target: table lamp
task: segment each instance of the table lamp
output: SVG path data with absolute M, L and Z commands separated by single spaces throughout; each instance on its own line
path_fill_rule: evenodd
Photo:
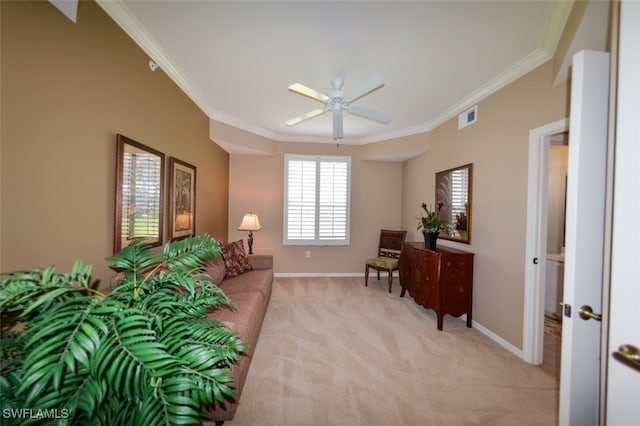
M 249 254 L 253 254 L 252 248 L 253 242 L 253 231 L 257 231 L 261 229 L 261 227 L 258 216 L 252 213 L 248 213 L 250 214 L 245 214 L 239 227 L 238 230 L 243 231 L 249 231 L 248 242 Z

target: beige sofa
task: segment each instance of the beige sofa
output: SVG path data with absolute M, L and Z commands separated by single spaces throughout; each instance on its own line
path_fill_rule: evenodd
M 235 305 L 235 311 L 227 308 L 221 308 L 211 312 L 207 316 L 224 322 L 229 328 L 238 333 L 242 341 L 249 349 L 248 353 L 242 354 L 238 363 L 232 367 L 233 386 L 237 394 L 235 398 L 227 400 L 224 404 L 217 403 L 212 407 L 208 407 L 207 412 L 210 417 L 217 424 L 221 424 L 226 420 L 232 420 L 239 405 L 242 391 L 249 369 L 253 353 L 255 349 L 271 295 L 273 279 L 273 257 L 269 255 L 248 255 L 252 270 L 244 272 L 232 278 L 226 278 L 218 285 Z

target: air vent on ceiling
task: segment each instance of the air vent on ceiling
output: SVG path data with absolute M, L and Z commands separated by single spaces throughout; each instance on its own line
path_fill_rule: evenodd
M 458 116 L 458 129 L 461 129 L 477 121 L 478 109 L 478 105 L 476 105 L 471 108 L 465 111 Z

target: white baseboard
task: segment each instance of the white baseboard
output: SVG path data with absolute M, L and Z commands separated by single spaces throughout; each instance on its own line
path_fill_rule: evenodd
M 499 345 L 515 355 L 524 361 L 524 355 L 523 351 L 504 339 L 485 327 L 473 320 L 471 325 L 481 333 L 485 335 Z M 466 321 L 466 315 L 462 315 L 461 320 L 464 316 L 464 320 Z

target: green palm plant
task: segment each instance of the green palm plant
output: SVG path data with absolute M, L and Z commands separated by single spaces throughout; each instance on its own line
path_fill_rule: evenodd
M 246 349 L 238 337 L 220 322 L 205 316 L 208 309 L 233 304 L 219 288 L 210 282 L 201 269 L 205 261 L 220 254 L 219 244 L 207 234 L 167 243 L 162 254 L 150 251 L 150 247 L 135 241 L 107 260 L 112 266 L 121 270 L 120 278 L 111 293 L 104 294 L 92 288 L 90 279 L 91 267 L 77 260 L 70 273 L 56 274 L 55 268 L 2 274 L 0 282 L 0 307 L 2 324 L 0 352 L 0 399 L 3 424 L 33 424 L 44 423 L 105 425 L 114 424 L 156 425 L 165 424 L 201 424 L 204 406 L 214 404 L 236 394 L 231 386 L 230 367 Z

